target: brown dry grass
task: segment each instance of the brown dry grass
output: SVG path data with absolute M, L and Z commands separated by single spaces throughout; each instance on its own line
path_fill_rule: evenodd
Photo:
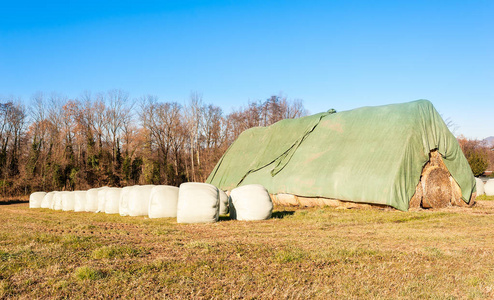
M 258 222 L 222 221 L 214 224 L 196 225 L 177 224 L 174 219 L 152 219 L 100 214 L 53 211 L 45 209 L 29 209 L 26 204 L 0 205 L 0 298 L 138 298 L 220 298 L 359 299 L 407 299 L 428 298 L 451 299 L 494 299 L 494 201 L 479 201 L 474 208 L 450 208 L 432 211 L 423 210 L 412 212 L 386 211 L 374 208 L 362 209 L 319 208 L 285 211 L 279 208 L 271 220 Z

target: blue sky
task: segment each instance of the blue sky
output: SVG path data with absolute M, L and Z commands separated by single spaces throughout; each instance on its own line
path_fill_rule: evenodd
M 117 88 L 128 91 L 134 98 L 147 94 L 157 95 L 162 101 L 186 102 L 192 91 L 202 93 L 205 102 L 221 106 L 226 113 L 251 101 L 262 100 L 274 94 L 282 94 L 291 99 L 303 99 L 305 107 L 314 113 L 333 108 L 339 111 L 360 107 L 429 99 L 444 117 L 452 120 L 458 127 L 454 134 L 463 134 L 471 138 L 485 138 L 494 134 L 494 1 L 290 1 L 18 1 L 0 1 L 0 96 L 16 95 L 28 102 L 35 91 L 58 92 L 76 98 L 85 90 L 96 92 Z

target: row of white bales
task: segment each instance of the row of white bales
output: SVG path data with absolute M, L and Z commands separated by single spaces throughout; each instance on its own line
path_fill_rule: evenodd
M 262 185 L 247 185 L 233 189 L 229 196 L 223 191 L 212 185 L 204 183 L 183 183 L 178 187 L 163 185 L 137 185 L 120 188 L 112 187 L 103 187 L 90 189 L 86 191 L 36 192 L 30 195 L 29 208 L 47 208 L 55 210 L 82 212 L 103 212 L 109 214 L 119 214 L 123 216 L 146 216 L 150 218 L 177 218 L 177 223 L 209 223 L 218 221 L 219 215 L 225 215 L 229 213 L 232 219 L 249 221 L 256 220 L 263 220 L 271 218 L 273 206 L 269 193 Z
M 484 195 L 484 194 L 488 196 L 494 196 L 494 179 L 489 179 L 484 185 L 484 183 L 481 179 L 477 178 L 476 177 L 477 195 L 477 196 Z

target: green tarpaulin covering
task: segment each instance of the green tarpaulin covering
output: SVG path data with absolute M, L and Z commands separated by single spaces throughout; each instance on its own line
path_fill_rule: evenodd
M 357 202 L 389 205 L 401 210 L 408 210 L 409 202 L 414 193 L 424 166 L 429 159 L 429 151 L 436 149 L 442 155 L 444 163 L 461 188 L 463 201 L 468 202 L 475 187 L 475 179 L 456 139 L 450 132 L 441 117 L 430 102 L 425 100 L 375 107 L 367 107 L 336 113 L 331 111 L 297 119 L 282 120 L 268 127 L 258 127 L 244 131 L 222 157 L 206 181 L 226 191 L 245 184 L 263 184 L 271 194 L 285 193 L 308 197 L 322 197 Z

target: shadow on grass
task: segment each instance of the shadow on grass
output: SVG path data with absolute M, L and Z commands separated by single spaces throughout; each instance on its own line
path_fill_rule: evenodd
M 296 212 L 292 211 L 277 211 L 272 213 L 272 218 L 275 218 L 282 219 L 286 216 L 290 216 L 294 214 Z
M 0 205 L 7 205 L 16 204 L 25 203 L 29 203 L 29 200 L 0 200 Z
M 296 212 L 292 211 L 277 211 L 272 213 L 272 217 L 271 218 L 283 219 L 286 216 L 290 216 L 294 214 Z M 221 215 L 223 216 L 219 216 L 219 220 L 217 221 L 228 221 L 233 220 L 227 215 Z

